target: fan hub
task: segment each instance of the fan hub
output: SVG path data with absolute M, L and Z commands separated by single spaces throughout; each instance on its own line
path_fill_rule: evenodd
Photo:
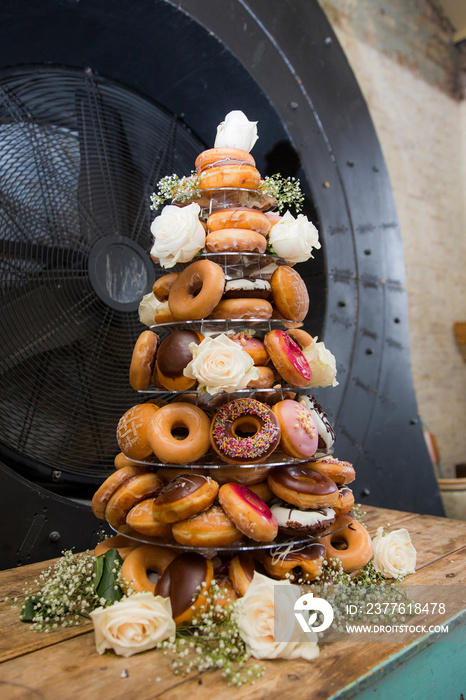
M 114 235 L 103 238 L 96 242 L 90 251 L 88 268 L 90 281 L 95 292 L 104 303 L 113 309 L 130 312 L 138 309 L 142 296 L 151 290 L 155 275 L 150 257 L 142 247 L 131 239 Z

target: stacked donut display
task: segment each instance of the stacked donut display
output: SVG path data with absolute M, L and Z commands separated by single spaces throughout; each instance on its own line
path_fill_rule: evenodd
M 332 456 L 335 434 L 327 416 L 310 392 L 313 369 L 309 351 L 316 342 L 301 326 L 309 310 L 309 296 L 303 279 L 289 262 L 270 251 L 269 235 L 281 217 L 273 210 L 274 198 L 259 196 L 261 177 L 251 154 L 238 148 L 211 148 L 196 158 L 199 222 L 204 230 L 204 247 L 193 258 L 177 264 L 175 271 L 159 274 L 152 291 L 148 326 L 137 339 L 130 364 L 129 382 L 143 399 L 122 415 L 116 430 L 120 452 L 115 459 L 115 470 L 98 489 L 91 503 L 95 516 L 108 522 L 117 535 L 98 546 L 96 554 L 114 546 L 124 559 L 122 574 L 135 590 L 146 590 L 171 597 L 176 624 L 186 623 L 205 599 L 211 579 L 228 576 L 229 600 L 244 595 L 256 569 L 276 579 L 313 581 L 320 575 L 324 559 L 339 558 L 345 571 L 354 571 L 365 565 L 372 555 L 371 540 L 366 530 L 350 517 L 354 499 L 350 486 L 356 476 L 352 465 Z M 157 585 L 147 577 L 149 569 L 159 572 Z

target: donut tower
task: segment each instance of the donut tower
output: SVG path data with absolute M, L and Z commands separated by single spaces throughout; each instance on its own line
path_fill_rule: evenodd
M 257 137 L 256 125 L 239 112 L 231 112 L 219 126 L 214 147 L 199 154 L 192 175 L 172 183 L 172 203 L 164 207 L 151 226 L 155 244 L 150 254 L 158 271 L 153 290 L 140 304 L 140 320 L 150 328 L 141 333 L 135 345 L 129 372 L 130 384 L 140 395 L 140 401 L 122 416 L 116 429 L 120 452 L 115 459 L 115 470 L 98 489 L 91 503 L 96 516 L 107 521 L 116 534 L 96 548 L 96 555 L 113 546 L 124 559 L 122 574 L 133 590 L 148 590 L 171 598 L 175 623 L 188 623 L 205 599 L 213 577 L 228 589 L 230 601 L 244 594 L 257 570 L 273 578 L 312 581 L 320 575 L 324 559 L 338 558 L 347 573 L 359 569 L 372 557 L 371 539 L 364 528 L 350 517 L 354 499 L 348 484 L 356 478 L 352 464 L 332 457 L 335 434 L 324 411 L 312 395 L 312 386 L 335 386 L 335 360 L 326 347 L 301 328 L 309 309 L 308 289 L 293 264 L 311 258 L 312 248 L 319 248 L 317 229 L 304 217 L 277 213 L 278 201 L 262 179 L 250 151 Z M 155 569 L 160 576 L 155 584 L 147 572 Z

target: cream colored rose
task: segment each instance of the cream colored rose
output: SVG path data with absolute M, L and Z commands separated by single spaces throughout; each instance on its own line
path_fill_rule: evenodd
M 235 110 L 227 114 L 224 121 L 219 124 L 217 128 L 217 133 L 214 145 L 215 148 L 232 148 L 239 149 L 250 152 L 258 138 L 257 131 L 257 122 L 250 122 L 242 111 Z
M 139 305 L 139 321 L 149 327 L 155 324 L 155 314 L 161 311 L 169 311 L 168 302 L 160 302 L 152 292 L 143 296 L 143 297 Z
M 302 351 L 312 371 L 312 375 L 311 380 L 307 386 L 312 387 L 318 387 L 337 386 L 336 375 L 336 360 L 334 356 L 325 346 L 323 342 L 317 342 L 317 337 L 315 337 L 312 344 L 304 348 Z
M 289 581 L 282 581 L 278 582 L 255 572 L 253 579 L 245 595 L 235 603 L 237 612 L 236 617 L 241 636 L 246 646 L 247 651 L 255 658 L 264 659 L 283 658 L 287 659 L 302 658 L 309 660 L 316 658 L 319 654 L 316 634 L 303 634 L 294 614 L 294 604 L 301 594 L 299 587 L 292 586 Z M 275 612 L 274 599 L 274 586 L 283 586 L 280 592 L 280 601 L 287 600 L 286 609 Z M 275 629 L 281 630 L 277 636 L 283 639 L 294 639 L 298 641 L 275 641 Z
M 177 264 L 191 261 L 205 245 L 205 231 L 199 219 L 200 208 L 198 204 L 193 203 L 185 207 L 179 207 L 172 205 L 165 206 L 160 215 L 155 218 L 151 225 L 151 231 L 154 237 L 154 243 L 150 253 L 153 257 L 159 259 L 161 267 L 170 268 Z
M 120 656 L 128 657 L 132 655 L 155 647 L 158 642 L 175 636 L 176 626 L 173 619 L 170 599 L 144 592 L 135 594 L 122 599 L 109 607 L 96 609 L 91 614 L 95 633 L 96 647 L 99 654 L 103 654 L 105 650 L 112 649 Z
M 399 578 L 415 572 L 416 560 L 416 551 L 413 545 L 408 531 L 404 528 L 383 534 L 383 527 L 379 527 L 375 536 L 372 542 L 373 546 L 373 562 L 374 568 L 386 578 Z
M 294 263 L 304 262 L 313 257 L 312 254 L 312 248 L 320 249 L 319 235 L 317 229 L 304 215 L 300 214 L 295 219 L 288 210 L 283 216 L 280 221 L 273 226 L 269 235 L 268 241 L 275 254 L 289 262 Z
M 259 379 L 259 371 L 254 365 L 252 358 L 240 346 L 225 335 L 224 333 L 216 337 L 207 337 L 198 345 L 192 343 L 188 346 L 194 357 L 184 370 L 184 375 L 198 381 L 198 390 L 213 395 L 222 391 L 231 392 L 245 388 L 250 381 Z

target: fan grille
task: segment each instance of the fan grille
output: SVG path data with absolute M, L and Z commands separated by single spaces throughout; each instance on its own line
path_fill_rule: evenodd
M 140 399 L 128 384 L 128 369 L 134 342 L 143 329 L 136 314 L 139 300 L 151 287 L 155 276 L 148 252 L 151 245 L 149 196 L 159 178 L 168 173 L 187 174 L 203 146 L 179 119 L 129 89 L 92 73 L 73 69 L 35 67 L 0 73 L 0 287 L 2 298 L 0 313 L 0 364 L 2 379 L 0 394 L 0 440 L 7 450 L 50 471 L 94 482 L 105 470 L 111 469 L 118 448 L 115 433 L 119 417 Z

